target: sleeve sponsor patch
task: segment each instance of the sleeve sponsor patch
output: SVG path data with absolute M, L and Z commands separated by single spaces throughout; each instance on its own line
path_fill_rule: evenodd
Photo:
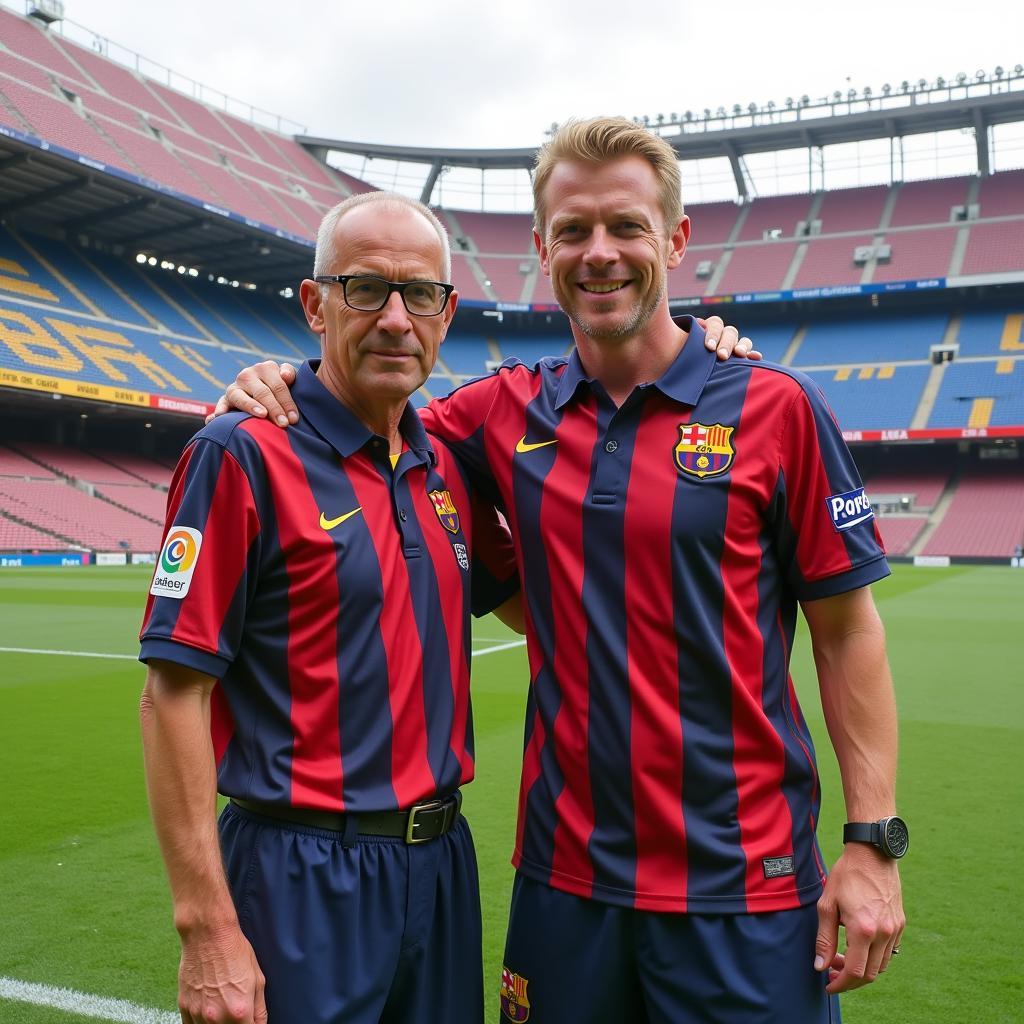
M 861 487 L 855 490 L 830 496 L 825 500 L 833 526 L 837 532 L 843 532 L 851 528 L 874 518 L 874 514 L 864 488 Z
M 159 556 L 150 592 L 154 596 L 181 599 L 187 595 L 202 544 L 202 533 L 194 528 L 175 526 L 170 531 Z

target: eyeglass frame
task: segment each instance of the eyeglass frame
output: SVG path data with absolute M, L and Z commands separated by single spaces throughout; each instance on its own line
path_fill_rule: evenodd
M 358 312 L 378 312 L 386 306 L 392 294 L 397 291 L 401 296 L 404 307 L 409 314 L 422 317 L 439 316 L 444 312 L 455 289 L 454 284 L 434 281 L 416 280 L 401 282 L 392 281 L 370 274 L 355 274 L 353 275 L 320 275 L 313 278 L 316 283 L 325 284 L 337 283 L 342 285 L 343 300 L 348 307 Z M 379 306 L 372 309 L 362 309 L 352 305 L 347 296 L 347 281 L 360 279 L 379 281 L 387 286 L 387 293 Z M 411 285 L 432 285 L 442 288 L 444 295 L 444 299 L 436 313 L 424 313 L 410 309 L 406 300 L 405 289 Z

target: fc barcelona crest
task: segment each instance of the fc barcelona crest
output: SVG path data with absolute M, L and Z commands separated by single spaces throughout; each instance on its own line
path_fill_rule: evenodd
M 516 1022 L 526 1022 L 530 1015 L 530 1004 L 527 994 L 527 980 L 503 967 L 502 972 L 502 980 L 500 994 L 502 1013 L 506 1019 Z
M 459 516 L 448 490 L 435 490 L 428 493 L 439 519 L 444 528 L 454 534 L 459 532 Z
M 731 467 L 735 453 L 731 441 L 731 436 L 735 428 L 718 423 L 711 425 L 692 422 L 679 425 L 680 439 L 675 448 L 675 459 L 678 469 L 685 474 L 701 478 L 724 473 Z

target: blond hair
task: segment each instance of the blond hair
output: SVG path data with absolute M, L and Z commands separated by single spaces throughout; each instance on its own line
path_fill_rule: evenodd
M 681 178 L 677 155 L 673 148 L 659 136 L 623 117 L 597 117 L 585 120 L 571 120 L 562 125 L 550 140 L 538 152 L 533 174 L 534 228 L 543 238 L 546 220 L 544 192 L 553 169 L 559 162 L 566 161 L 600 164 L 628 156 L 639 156 L 651 164 L 660 185 L 659 203 L 666 222 L 666 231 L 670 233 L 682 219 Z
M 407 207 L 421 214 L 429 223 L 437 235 L 441 244 L 443 256 L 443 277 L 447 283 L 451 277 L 451 257 L 449 237 L 446 230 L 436 215 L 425 204 L 401 194 L 385 191 L 374 191 L 353 195 L 332 207 L 323 217 L 318 229 L 314 262 L 314 277 L 327 274 L 337 258 L 335 231 L 339 220 L 348 212 L 356 207 L 372 203 L 383 203 L 391 207 Z

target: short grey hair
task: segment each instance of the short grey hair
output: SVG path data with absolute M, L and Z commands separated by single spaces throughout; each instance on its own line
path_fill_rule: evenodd
M 324 216 L 318 228 L 313 272 L 314 277 L 328 274 L 337 257 L 335 234 L 337 223 L 350 210 L 369 203 L 384 203 L 391 207 L 403 206 L 418 212 L 431 224 L 441 243 L 443 256 L 443 275 L 445 284 L 451 281 L 451 252 L 448 234 L 442 223 L 429 207 L 418 201 L 397 193 L 385 191 L 374 191 L 350 196 L 330 209 Z

